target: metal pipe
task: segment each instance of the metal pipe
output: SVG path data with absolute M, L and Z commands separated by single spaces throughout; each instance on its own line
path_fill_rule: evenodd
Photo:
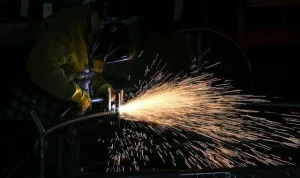
M 116 106 L 117 112 L 119 107 L 120 107 L 121 103 L 121 95 L 119 92 L 117 95 L 116 104 Z
M 39 139 L 40 155 L 40 178 L 44 178 L 45 174 L 45 169 L 44 171 L 45 165 L 45 140 L 44 142 L 45 135 L 45 131 L 35 112 L 33 111 L 31 111 L 30 114 L 36 126 L 39 133 Z
M 109 87 L 107 90 L 107 111 L 109 111 L 110 113 L 111 109 L 111 90 Z

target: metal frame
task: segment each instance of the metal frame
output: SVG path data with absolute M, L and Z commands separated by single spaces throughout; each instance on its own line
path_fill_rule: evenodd
M 37 129 L 39 135 L 38 144 L 40 167 L 39 174 L 39 178 L 45 178 L 45 140 L 46 132 L 42 124 L 36 114 L 35 111 L 31 111 L 30 114 L 32 118 Z M 64 137 L 60 136 L 58 138 L 58 165 L 57 176 L 60 177 L 62 176 L 62 169 L 61 171 L 62 166 L 63 150 L 62 152 L 63 138 Z M 116 111 L 118 111 L 119 106 L 120 106 L 124 97 L 124 91 L 122 90 L 117 94 L 116 105 Z M 111 90 L 112 89 L 108 88 L 107 93 L 107 100 L 106 98 L 107 104 L 107 111 L 111 111 Z M 94 103 L 100 103 L 104 101 L 106 101 L 102 98 L 96 98 L 92 99 L 93 104 Z M 60 116 L 63 117 L 74 107 L 70 107 Z M 119 122 L 118 125 L 120 125 Z

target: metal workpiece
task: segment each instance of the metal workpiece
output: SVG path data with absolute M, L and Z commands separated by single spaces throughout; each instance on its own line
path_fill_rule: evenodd
M 120 90 L 120 93 L 117 93 L 116 102 L 116 110 L 118 113 L 119 109 L 119 108 L 123 102 L 124 98 L 124 91 L 122 90 Z
M 105 98 L 94 98 L 90 99 L 92 100 L 92 103 L 102 103 L 106 101 L 108 102 L 104 104 L 107 106 L 106 107 L 106 109 L 105 107 L 106 111 L 111 111 L 112 109 L 112 104 L 111 106 L 112 101 L 111 99 L 112 95 L 111 90 L 109 87 L 107 90 L 107 96 L 106 100 Z
M 112 95 L 111 94 L 111 90 L 109 87 L 107 90 L 107 104 L 106 102 L 107 106 L 107 109 L 106 107 L 107 111 L 111 111 L 111 101 L 112 103 L 111 98 Z
M 122 94 L 118 93 L 116 99 L 116 110 L 118 113 L 119 109 L 119 108 L 121 104 L 121 95 Z
M 117 108 L 116 112 L 116 116 L 117 122 L 115 122 L 119 125 L 117 126 L 120 127 L 120 122 L 121 118 L 119 110 L 119 107 L 123 104 L 124 100 L 124 90 L 121 90 L 119 94 L 118 95 L 119 100 L 118 98 L 117 102 L 117 105 L 116 110 Z

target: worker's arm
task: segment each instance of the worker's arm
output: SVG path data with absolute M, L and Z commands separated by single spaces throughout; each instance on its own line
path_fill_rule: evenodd
M 104 97 L 107 93 L 108 88 L 112 89 L 111 90 L 111 96 L 112 96 L 111 100 L 114 100 L 116 96 L 115 91 L 112 86 L 107 83 L 103 77 L 102 72 L 103 66 L 104 68 L 104 63 L 100 61 L 96 60 L 93 60 L 93 66 L 95 74 L 93 79 L 93 83 L 92 88 L 94 92 L 95 97 Z
M 40 36 L 37 41 L 29 57 L 27 64 L 27 69 L 30 77 L 34 84 L 48 93 L 53 96 L 60 99 L 66 100 L 70 100 L 75 91 L 76 87 L 74 81 L 66 76 L 63 66 L 67 60 L 66 52 L 68 48 L 63 44 L 62 44 L 60 40 L 52 39 L 49 37 L 44 37 Z
M 46 35 L 48 34 L 44 34 L 39 37 L 31 53 L 27 64 L 27 68 L 30 78 L 34 84 L 56 98 L 61 99 L 66 101 L 71 100 L 78 104 L 82 112 L 84 111 L 89 107 L 91 103 L 89 95 L 85 91 L 81 90 L 79 86 L 75 84 L 72 78 L 68 78 L 63 67 L 66 66 L 67 58 L 71 55 L 68 48 L 59 40 L 54 39 Z M 69 67 L 73 66 L 72 64 L 68 64 Z

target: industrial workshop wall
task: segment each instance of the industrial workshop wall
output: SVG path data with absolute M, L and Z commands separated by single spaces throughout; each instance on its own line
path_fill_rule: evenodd
M 83 3 L 83 2 L 87 2 L 87 0 L 0 0 L 0 23 L 16 22 L 33 21 L 37 21 L 43 19 L 45 12 L 48 16 L 52 12 L 58 10 L 62 8 L 79 5 Z

